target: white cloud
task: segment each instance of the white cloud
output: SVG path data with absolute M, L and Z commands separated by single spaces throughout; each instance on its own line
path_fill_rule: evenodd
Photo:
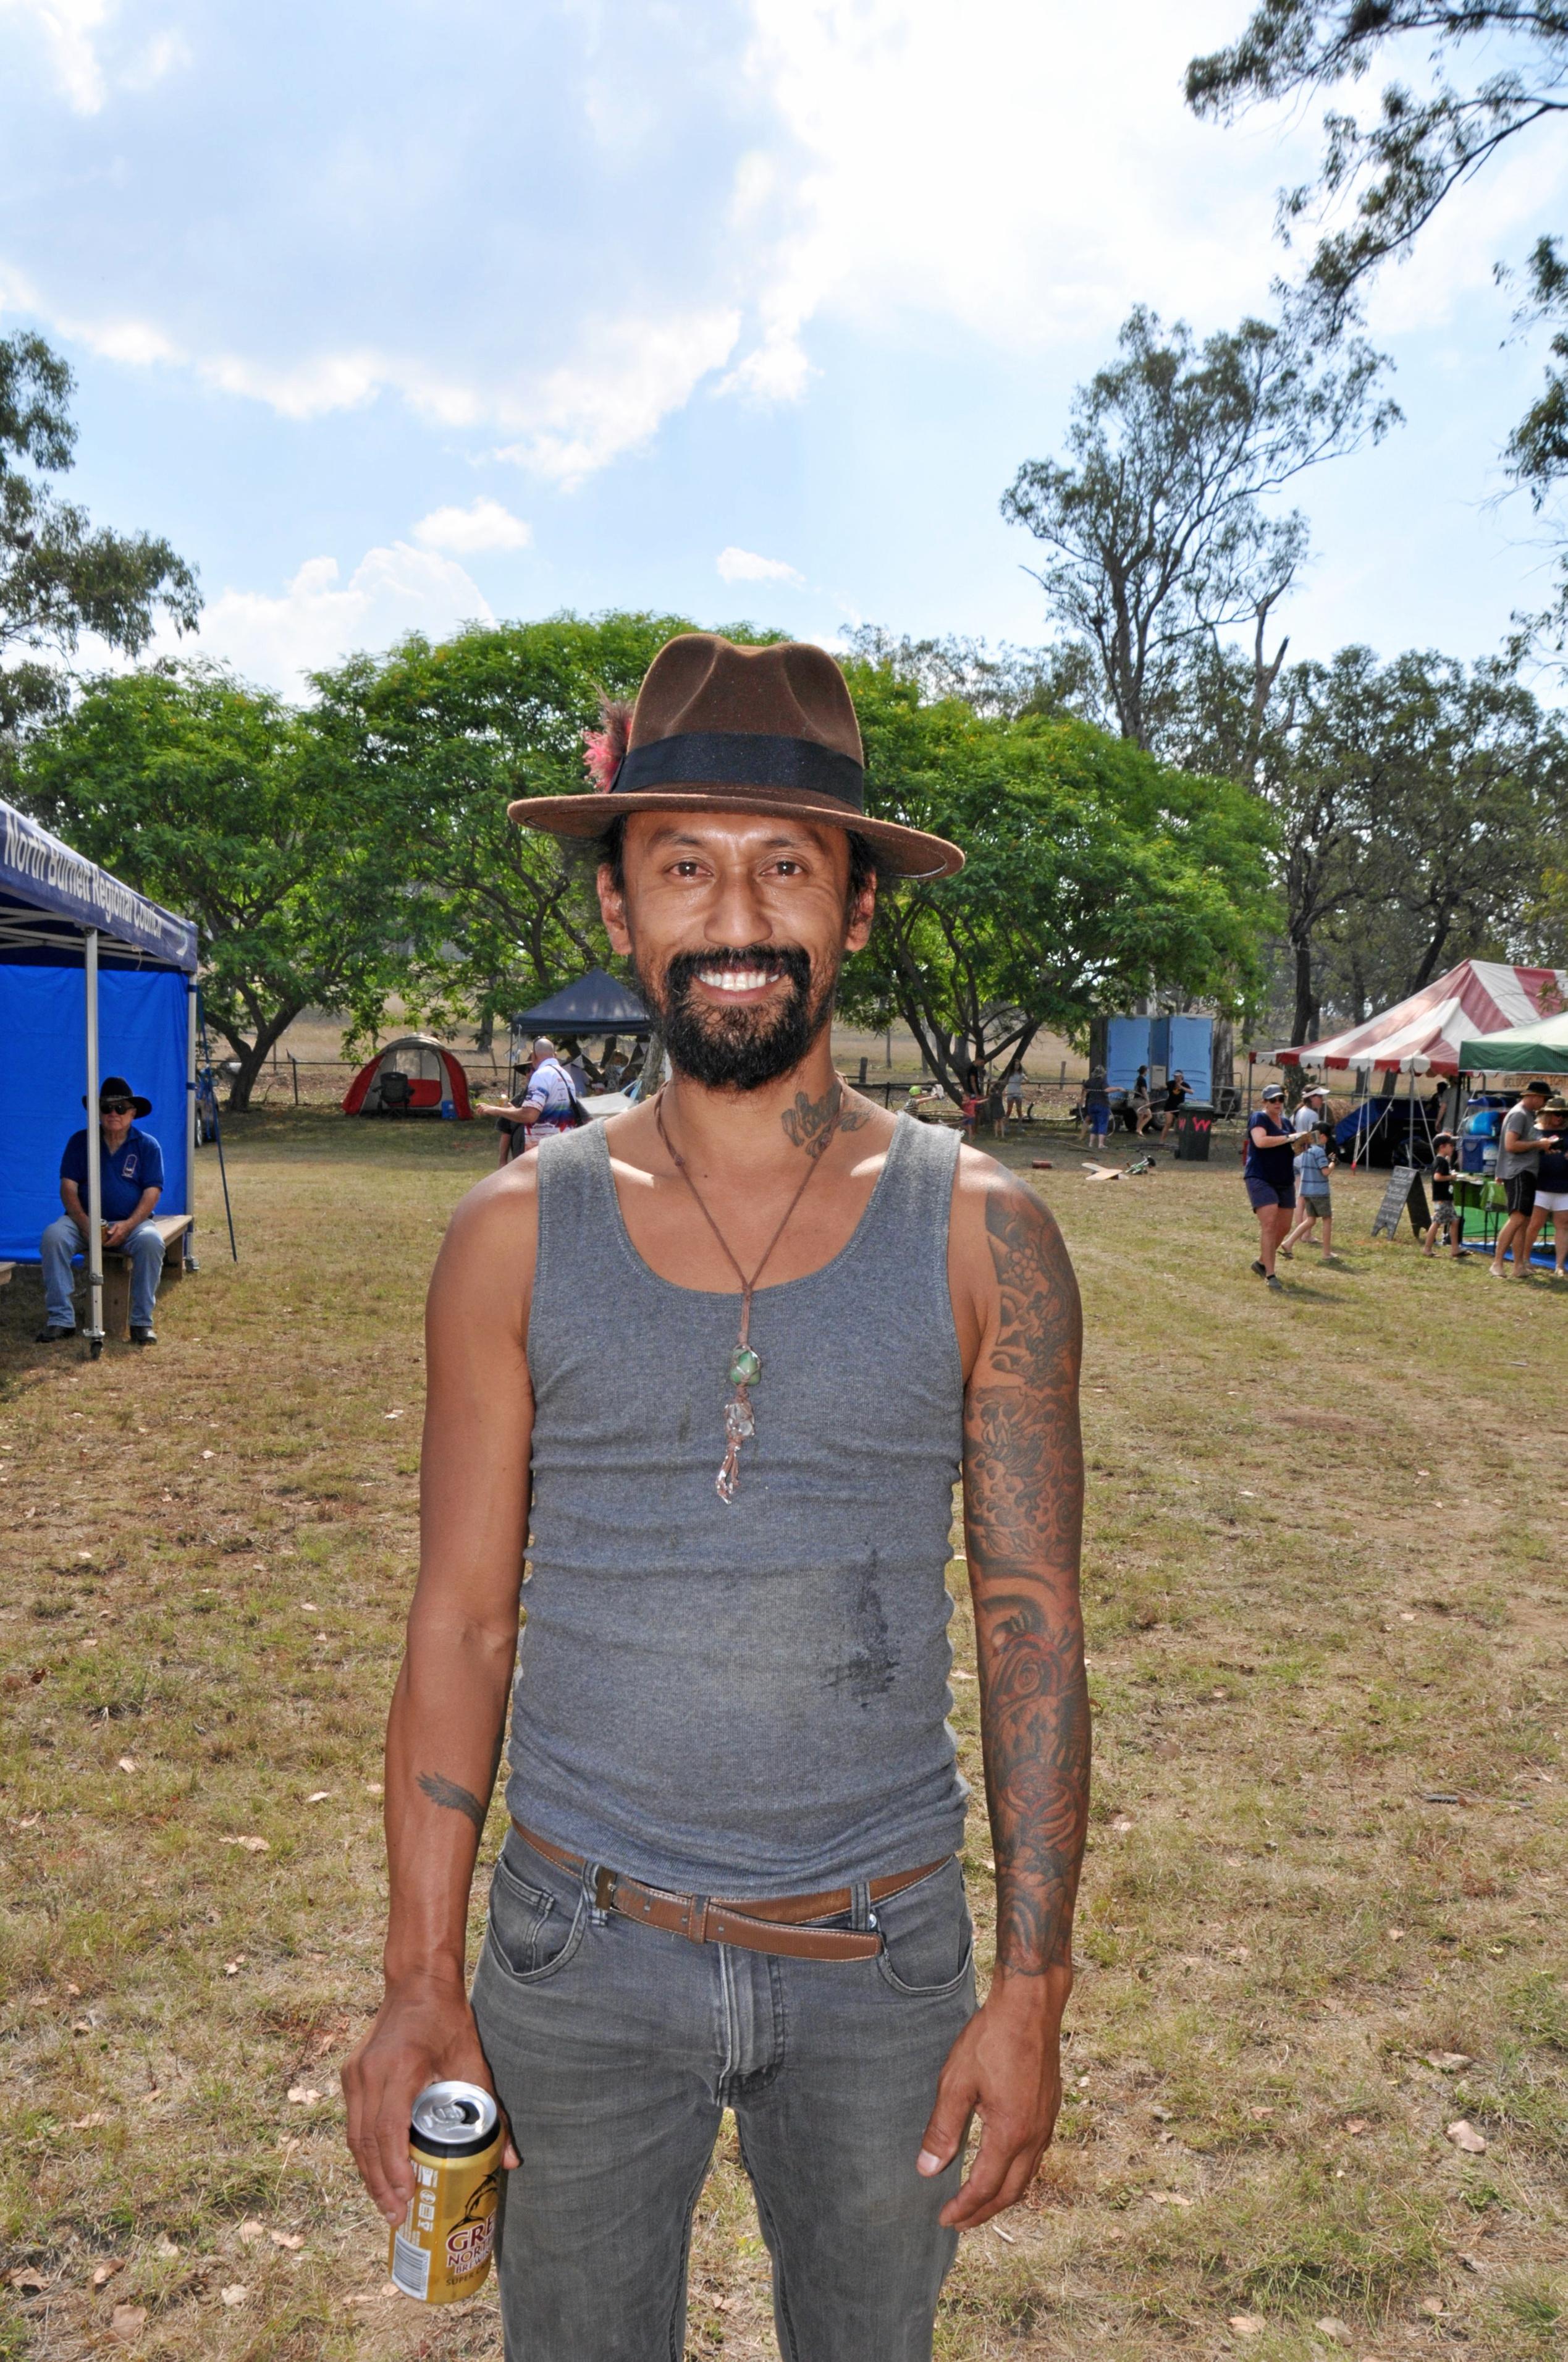
M 803 588 L 805 579 L 795 568 L 784 561 L 773 559 L 730 546 L 720 552 L 716 561 L 717 570 L 725 582 L 730 584 L 745 581 L 779 581 Z
M 773 400 L 799 398 L 812 374 L 803 338 L 812 320 L 828 315 L 864 334 L 935 319 L 1015 353 L 1107 336 L 1135 300 L 1156 295 L 1168 316 L 1185 310 L 1205 327 L 1262 301 L 1279 256 L 1271 244 L 1272 188 L 1315 137 L 1276 123 L 1220 132 L 1198 123 L 1182 105 L 1180 77 L 1190 54 L 1234 32 L 1234 0 L 1124 0 L 1113 11 L 1030 0 L 749 0 L 753 28 L 748 72 L 776 112 L 786 164 L 748 153 L 735 174 L 731 225 L 753 248 L 748 339 L 724 389 Z
M 572 362 L 549 371 L 534 386 L 520 386 L 499 405 L 523 430 L 520 438 L 497 453 L 568 489 L 650 438 L 667 414 L 684 408 L 704 378 L 726 365 L 740 335 L 741 315 L 733 308 L 705 308 L 659 318 L 643 316 L 601 321 L 587 330 Z
M 88 116 L 104 109 L 111 82 L 101 53 L 101 39 L 115 11 L 115 0 L 0 0 L 0 14 L 31 24 L 41 36 L 56 83 L 74 112 Z M 117 86 L 138 93 L 150 89 L 175 67 L 190 63 L 191 52 L 181 35 L 164 30 L 126 59 L 123 71 L 112 77 Z
M 110 16 L 109 0 L 0 0 L 0 13 L 30 20 L 42 34 L 58 84 L 72 108 L 80 114 L 96 114 L 104 104 L 105 85 L 95 38 Z
M 532 540 L 532 526 L 492 499 L 479 495 L 466 509 L 450 505 L 434 510 L 413 526 L 413 538 L 426 547 L 465 555 L 492 550 L 514 550 L 527 546 Z
M 452 559 L 399 542 L 369 550 L 345 584 L 336 559 L 326 555 L 306 560 L 280 595 L 225 589 L 203 613 L 200 634 L 201 653 L 224 659 L 244 675 L 298 695 L 302 672 L 327 666 L 357 650 L 384 648 L 407 633 L 418 630 L 438 638 L 466 621 L 493 621 L 492 611 L 471 576 Z

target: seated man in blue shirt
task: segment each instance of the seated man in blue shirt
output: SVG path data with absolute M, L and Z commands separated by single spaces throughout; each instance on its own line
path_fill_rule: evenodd
M 131 1339 L 137 1346 L 155 1345 L 154 1303 L 165 1251 L 163 1239 L 150 1220 L 161 1193 L 164 1177 L 162 1151 L 157 1138 L 138 1128 L 135 1118 L 150 1113 L 150 1100 L 134 1094 L 123 1077 L 109 1076 L 100 1091 L 100 1176 L 104 1249 L 128 1254 L 132 1264 Z M 87 1133 L 84 1128 L 70 1137 L 62 1155 L 60 1180 L 64 1212 L 42 1232 L 41 1253 L 47 1318 L 37 1341 L 56 1342 L 75 1335 L 71 1260 L 86 1248 L 89 1228 L 87 1203 Z

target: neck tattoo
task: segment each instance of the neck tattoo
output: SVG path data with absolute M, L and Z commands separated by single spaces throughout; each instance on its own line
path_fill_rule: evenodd
M 857 1128 L 854 1111 L 846 1109 L 843 1087 L 837 1086 L 833 1111 L 817 1123 L 808 1142 L 806 1169 L 764 1253 L 749 1276 L 744 1273 L 704 1199 L 682 1155 L 671 1141 L 663 1120 L 663 1089 L 654 1101 L 655 1120 L 661 1140 L 676 1171 L 684 1180 L 740 1285 L 741 1307 L 737 1342 L 729 1362 L 727 1376 L 733 1392 L 724 1409 L 726 1455 L 716 1479 L 717 1493 L 728 1506 L 734 1500 L 739 1487 L 738 1467 L 740 1446 L 755 1433 L 755 1417 L 749 1392 L 762 1375 L 762 1359 L 749 1341 L 752 1297 L 766 1267 L 837 1130 Z M 785 1128 L 793 1139 L 800 1139 L 786 1114 Z

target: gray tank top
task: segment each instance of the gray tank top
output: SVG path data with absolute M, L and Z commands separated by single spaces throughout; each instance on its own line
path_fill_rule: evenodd
M 506 1802 L 518 1821 L 577 1853 L 658 1886 L 741 1899 L 810 1891 L 938 1860 L 960 1844 L 967 1796 L 948 1726 L 948 1538 L 961 1447 L 962 1373 L 947 1280 L 948 1230 L 958 1144 L 954 1132 L 901 1119 L 872 1198 L 846 1248 L 819 1272 L 756 1292 L 750 1334 L 764 1365 L 752 1396 L 758 1428 L 741 1451 L 740 1496 L 727 1507 L 715 1493 L 740 1297 L 678 1287 L 653 1274 L 634 1249 L 620 1215 L 601 1123 L 544 1142 L 537 1152 L 539 1238 L 527 1351 L 535 1398 L 532 1529 Z

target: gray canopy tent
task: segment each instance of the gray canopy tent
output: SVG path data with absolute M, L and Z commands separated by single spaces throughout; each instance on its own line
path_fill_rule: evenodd
M 513 1079 L 526 1061 L 528 1044 L 540 1033 L 558 1041 L 564 1036 L 602 1038 L 622 1034 L 645 1041 L 652 1030 L 652 1021 L 642 1003 L 628 987 L 604 970 L 597 968 L 531 1008 L 514 1014 L 510 1021 L 510 1060 Z

